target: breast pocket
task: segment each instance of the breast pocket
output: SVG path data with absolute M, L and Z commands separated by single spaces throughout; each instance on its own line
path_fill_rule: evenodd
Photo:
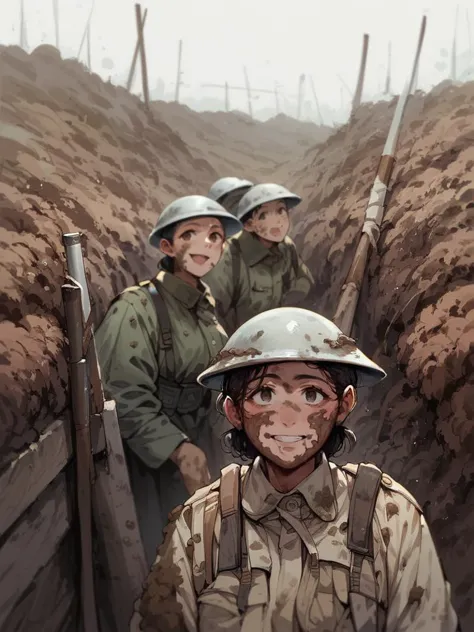
M 224 630 L 228 632 L 257 632 L 263 625 L 264 610 L 268 601 L 268 591 L 267 580 L 265 572 L 255 568 L 252 573 L 252 581 L 247 601 L 247 607 L 243 615 L 239 611 L 237 600 L 240 586 L 240 581 L 237 574 L 230 572 L 220 573 L 212 584 L 199 595 L 198 599 L 199 621 L 199 632 L 210 632 L 214 630 Z

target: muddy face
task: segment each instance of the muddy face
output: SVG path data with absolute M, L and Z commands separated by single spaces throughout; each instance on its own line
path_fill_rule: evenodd
M 263 204 L 260 208 L 255 211 L 251 219 L 245 223 L 245 227 L 249 232 L 253 232 L 260 238 L 270 242 L 278 243 L 283 241 L 289 230 L 289 220 L 288 211 L 284 200 L 278 200 Z
M 248 437 L 263 457 L 281 468 L 294 469 L 311 459 L 323 446 L 340 416 L 340 408 L 337 396 L 331 383 L 323 372 L 302 362 L 288 362 L 271 365 L 262 382 L 258 380 L 250 384 L 243 407 L 242 425 Z
M 175 232 L 172 243 L 164 238 L 160 243 L 160 248 L 164 254 L 175 259 L 175 271 L 184 271 L 195 277 L 200 278 L 209 272 L 218 262 L 222 254 L 225 241 L 225 234 L 222 224 L 218 219 L 210 217 L 201 217 L 182 222 L 178 226 Z

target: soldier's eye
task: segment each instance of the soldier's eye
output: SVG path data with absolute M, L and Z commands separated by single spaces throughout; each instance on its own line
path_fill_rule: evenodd
M 264 210 L 260 215 L 259 218 L 260 220 L 264 220 L 266 218 L 267 214 Z
M 189 240 L 195 235 L 195 231 L 193 230 L 189 230 L 185 232 L 181 235 L 181 237 L 182 239 L 187 241 Z
M 263 387 L 253 395 L 252 399 L 258 404 L 267 404 L 271 402 L 274 393 L 272 388 L 267 387 Z
M 314 403 L 319 403 L 324 400 L 324 395 L 314 387 L 309 387 L 303 390 L 304 397 L 307 403 L 316 404 Z
M 223 237 L 221 233 L 217 232 L 213 232 L 210 236 L 210 240 L 213 242 L 223 241 Z

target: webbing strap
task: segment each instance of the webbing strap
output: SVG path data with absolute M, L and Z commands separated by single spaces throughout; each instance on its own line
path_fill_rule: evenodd
M 143 284 L 148 291 L 153 301 L 158 321 L 160 332 L 160 345 L 165 352 L 166 362 L 168 373 L 171 379 L 175 374 L 175 360 L 172 342 L 171 322 L 166 304 L 162 295 L 159 289 L 159 283 L 154 279 Z
M 218 572 L 240 569 L 241 563 L 241 550 L 242 520 L 241 511 L 240 466 L 237 464 L 232 464 L 221 470 L 220 487 L 220 501 L 221 523 L 220 544 L 219 549 Z

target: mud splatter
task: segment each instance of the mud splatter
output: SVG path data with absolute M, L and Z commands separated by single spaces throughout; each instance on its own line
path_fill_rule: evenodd
M 392 533 L 390 528 L 386 527 L 385 527 L 381 529 L 382 538 L 386 547 L 388 547 L 390 542 L 391 536 Z M 387 517 L 388 515 L 388 509 L 387 511 Z
M 355 340 L 349 337 L 344 334 L 340 334 L 336 340 L 326 338 L 322 341 L 327 344 L 331 349 L 344 351 L 345 352 L 351 352 L 357 349 L 357 346 Z
M 389 522 L 391 518 L 399 514 L 399 508 L 397 504 L 390 502 L 389 501 L 386 505 L 386 511 L 387 519 Z
M 415 603 L 419 606 L 420 606 L 422 598 L 424 594 L 424 590 L 422 587 L 414 585 L 410 591 L 408 598 L 408 605 L 411 605 Z
M 264 331 L 263 330 L 259 330 L 255 335 L 250 338 L 251 342 L 254 343 L 258 340 L 264 335 Z
M 221 362 L 235 358 L 249 356 L 251 357 L 261 355 L 261 351 L 258 350 L 252 347 L 243 350 L 233 349 L 224 349 L 214 357 L 213 363 Z

